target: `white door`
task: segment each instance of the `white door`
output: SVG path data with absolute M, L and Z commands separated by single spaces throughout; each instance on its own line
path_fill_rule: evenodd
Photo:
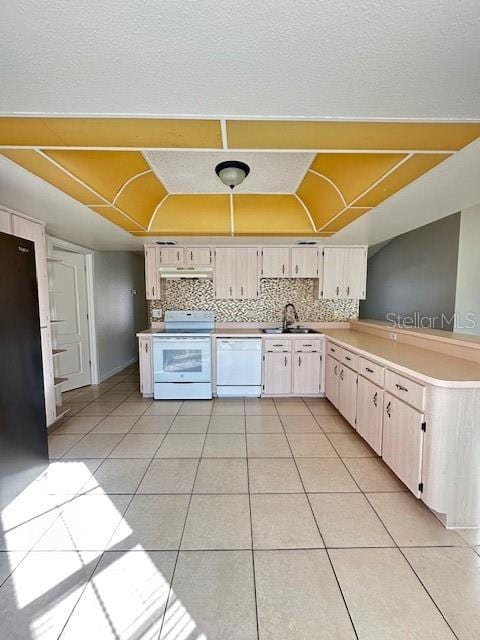
M 321 369 L 321 355 L 317 352 L 298 352 L 294 354 L 293 367 L 293 393 L 307 395 L 318 394 L 320 391 Z
M 358 380 L 357 407 L 357 431 L 367 442 L 374 450 L 377 454 L 381 455 L 382 451 L 383 419 L 383 390 L 371 382 L 359 375 Z
M 315 247 L 297 247 L 291 249 L 291 277 L 302 278 L 318 278 L 318 249 Z
M 344 298 L 343 284 L 344 282 L 344 271 L 345 251 L 343 248 L 325 247 L 323 251 L 324 252 L 323 261 L 323 299 L 335 299 Z
M 280 395 L 291 394 L 291 389 L 292 375 L 291 354 L 286 352 L 266 352 L 264 364 L 264 394 Z
M 235 248 L 224 248 L 220 247 L 215 250 L 215 268 L 214 277 L 215 295 L 216 299 L 235 299 L 235 289 L 236 257 Z
M 339 375 L 339 410 L 347 421 L 356 429 L 357 390 L 357 374 L 352 370 L 347 367 L 342 366 Z
M 345 248 L 344 271 L 344 283 L 343 281 L 344 297 L 347 299 L 365 299 L 366 295 L 367 254 L 367 249 L 360 247 Z
M 53 334 L 54 348 L 66 350 L 55 357 L 56 376 L 68 378 L 61 388 L 63 392 L 91 384 L 91 374 L 86 280 L 85 265 L 85 255 L 55 248 L 52 255 L 62 261 L 51 263 L 53 290 L 51 294 L 52 306 L 52 321 L 61 320 L 61 322 L 54 322 L 52 326 Z
M 262 251 L 262 277 L 267 278 L 275 278 L 290 277 L 290 248 L 286 247 L 264 247 Z
M 338 408 L 339 400 L 339 370 L 341 365 L 332 356 L 328 355 L 326 359 L 325 391 L 327 397 L 334 406 Z
M 236 256 L 236 266 L 235 270 L 236 276 L 235 297 L 239 299 L 254 299 L 258 297 L 258 286 L 259 282 L 258 275 L 258 250 L 255 248 L 238 248 L 235 250 Z

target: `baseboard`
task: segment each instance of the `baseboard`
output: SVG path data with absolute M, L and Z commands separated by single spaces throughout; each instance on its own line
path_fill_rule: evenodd
M 138 362 L 138 357 L 134 357 L 128 361 L 99 376 L 98 383 L 103 382 L 114 375 L 121 372 L 129 366 L 137 362 Z

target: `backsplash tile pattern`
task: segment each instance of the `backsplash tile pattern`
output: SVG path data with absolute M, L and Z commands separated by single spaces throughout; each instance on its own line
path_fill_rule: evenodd
M 261 279 L 260 284 L 260 297 L 255 300 L 215 300 L 213 281 L 183 280 L 167 280 L 165 301 L 150 301 L 149 306 L 150 323 L 152 321 L 151 310 L 155 308 L 164 310 L 214 310 L 216 322 L 281 322 L 283 307 L 288 301 L 295 305 L 300 321 L 346 321 L 352 318 L 358 318 L 359 306 L 357 300 L 319 300 L 314 298 L 313 292 L 314 280 L 310 279 Z

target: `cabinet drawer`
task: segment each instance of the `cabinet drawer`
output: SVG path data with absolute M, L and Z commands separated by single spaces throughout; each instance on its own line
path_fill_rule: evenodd
M 342 356 L 341 361 L 351 368 L 357 371 L 359 364 L 359 356 L 347 350 L 343 349 L 342 352 Z
M 297 339 L 293 341 L 294 352 L 320 352 L 322 349 L 322 344 L 321 340 L 301 339 Z
M 264 350 L 267 352 L 289 352 L 291 348 L 291 341 L 289 340 L 276 339 L 276 340 L 270 339 L 272 340 L 265 340 L 265 345 Z
M 342 348 L 335 344 L 328 342 L 327 345 L 327 354 L 330 355 L 338 360 L 342 361 L 343 353 L 344 350 Z
M 385 375 L 385 389 L 395 396 L 403 400 L 414 407 L 421 410 L 424 408 L 425 394 L 425 387 L 420 384 L 392 371 L 386 370 Z
M 363 376 L 371 381 L 378 386 L 383 387 L 384 383 L 385 369 L 381 366 L 366 359 L 360 356 L 359 361 L 359 365 L 358 372 Z

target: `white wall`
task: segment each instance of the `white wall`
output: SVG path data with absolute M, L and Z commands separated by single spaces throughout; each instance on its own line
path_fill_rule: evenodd
M 95 318 L 99 381 L 103 380 L 136 360 L 138 355 L 136 332 L 147 327 L 144 276 L 144 259 L 143 254 L 128 252 L 94 252 L 94 276 Z M 131 290 L 136 290 L 137 294 L 133 295 Z
M 456 323 L 455 330 L 467 333 L 480 334 L 480 204 L 462 211 L 461 215 L 456 294 Z

